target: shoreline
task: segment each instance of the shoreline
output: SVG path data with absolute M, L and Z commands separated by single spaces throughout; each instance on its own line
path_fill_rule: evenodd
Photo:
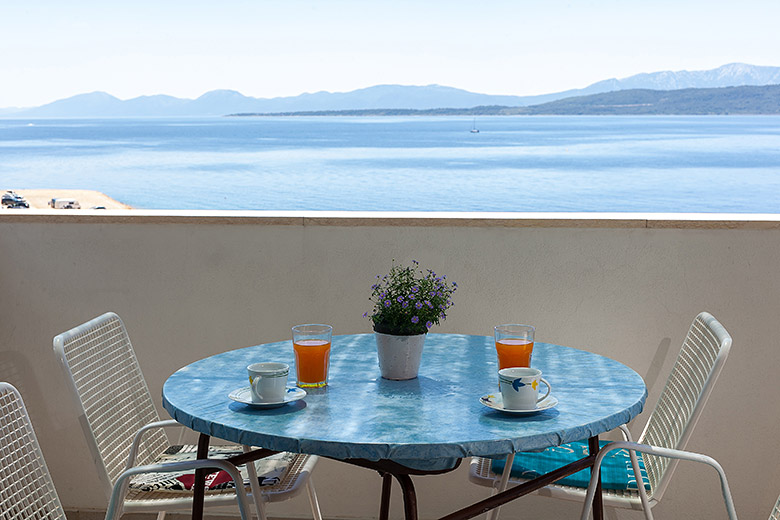
M 103 208 L 112 210 L 119 209 L 133 209 L 132 207 L 114 199 L 102 192 L 91 190 L 67 189 L 21 189 L 3 188 L 2 192 L 4 193 L 9 190 L 13 190 L 27 201 L 31 209 L 51 209 L 49 205 L 49 201 L 54 198 L 63 198 L 74 199 L 78 202 L 82 209 Z M 10 210 L 13 211 L 24 211 L 24 208 Z M 4 206 L 2 210 L 8 210 Z

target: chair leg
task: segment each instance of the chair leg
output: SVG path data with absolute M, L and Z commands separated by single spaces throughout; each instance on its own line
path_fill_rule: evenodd
M 737 517 L 727 480 L 725 473 L 719 463 L 714 459 L 705 455 L 685 451 L 621 441 L 616 441 L 605 446 L 599 453 L 594 464 L 594 471 L 586 493 L 586 497 L 581 516 L 581 520 L 587 520 L 589 508 L 594 496 L 595 485 L 603 458 L 608 452 L 617 449 L 633 450 L 652 455 L 704 463 L 714 468 L 717 472 L 720 479 L 721 491 L 729 520 L 737 520 Z M 647 519 L 653 519 L 650 507 L 645 507 L 645 515 Z M 638 485 L 641 485 L 641 479 L 638 479 Z
M 306 484 L 307 492 L 314 520 L 323 520 L 322 517 L 315 489 L 310 475 Z
M 499 493 L 504 491 L 507 489 L 515 454 L 511 452 L 507 457 L 505 463 L 505 467 L 498 487 L 495 492 Z M 487 520 L 498 520 L 500 509 L 500 507 L 497 507 L 488 512 L 487 516 Z
M 258 479 L 254 462 L 248 462 L 246 465 L 249 478 L 253 501 L 255 506 L 256 514 L 259 520 L 266 520 L 267 517 Z M 252 447 L 247 445 L 243 445 L 243 452 L 246 453 L 252 451 Z

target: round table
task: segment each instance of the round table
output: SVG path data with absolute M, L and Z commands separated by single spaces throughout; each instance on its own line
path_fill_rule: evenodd
M 645 383 L 635 371 L 617 361 L 579 349 L 544 343 L 535 343 L 531 366 L 541 369 L 559 403 L 556 407 L 530 415 L 510 415 L 485 407 L 479 397 L 498 392 L 497 363 L 493 337 L 428 333 L 417 380 L 393 381 L 381 379 L 373 334 L 333 336 L 327 388 L 308 390 L 305 399 L 273 409 L 260 409 L 229 400 L 229 392 L 248 385 L 246 367 L 253 362 L 276 361 L 290 364 L 290 385 L 296 381 L 292 341 L 271 343 L 221 353 L 183 367 L 168 378 L 163 387 L 163 405 L 175 420 L 203 434 L 246 445 L 261 446 L 269 450 L 306 453 L 349 461 L 391 461 L 421 473 L 441 471 L 455 466 L 460 459 L 470 456 L 502 457 L 514 452 L 538 450 L 572 441 L 593 438 L 631 420 L 642 411 L 646 395 Z
M 556 407 L 533 415 L 508 415 L 481 405 L 480 396 L 498 391 L 496 355 L 492 337 L 429 333 L 426 340 L 418 379 L 391 382 L 380 377 L 373 334 L 334 336 L 327 388 L 309 390 L 304 400 L 275 409 L 257 409 L 228 399 L 229 392 L 248 385 L 246 366 L 259 361 L 277 361 L 290 364 L 290 384 L 294 384 L 295 370 L 291 340 L 225 352 L 193 363 L 172 374 L 163 387 L 163 405 L 175 420 L 197 431 L 233 442 L 262 446 L 274 450 L 308 453 L 339 459 L 354 458 L 403 461 L 426 467 L 433 461 L 471 456 L 500 456 L 511 452 L 535 450 L 589 437 L 615 428 L 641 413 L 647 390 L 641 377 L 630 368 L 614 360 L 585 351 L 552 344 L 536 343 L 531 366 L 541 369 L 559 403 Z
M 246 366 L 261 361 L 278 361 L 290 364 L 290 385 L 295 383 L 295 363 L 291 340 L 225 352 L 197 361 L 173 373 L 163 385 L 163 405 L 175 420 L 202 434 L 199 452 L 205 457 L 209 436 L 269 450 L 307 453 L 336 459 L 379 471 L 384 476 L 381 517 L 387 517 L 391 474 L 402 486 L 407 518 L 417 518 L 416 501 L 410 475 L 437 474 L 456 468 L 462 458 L 471 456 L 502 457 L 514 452 L 538 450 L 572 441 L 589 439 L 592 450 L 589 460 L 578 461 L 580 469 L 591 466 L 598 446 L 598 435 L 628 422 L 642 411 L 647 393 L 643 378 L 622 363 L 582 350 L 544 343 L 535 343 L 531 366 L 541 369 L 559 403 L 554 408 L 527 415 L 505 414 L 482 405 L 481 396 L 498 392 L 498 368 L 493 338 L 452 334 L 427 334 L 418 378 L 406 382 L 381 379 L 373 334 L 333 336 L 327 388 L 309 389 L 305 399 L 273 409 L 260 409 L 228 399 L 230 392 L 248 386 Z M 517 487 L 488 499 L 490 508 L 527 493 Z M 446 518 L 471 518 L 485 504 L 479 503 L 452 514 Z M 546 476 L 549 483 L 566 475 L 553 472 Z M 601 517 L 600 500 L 596 499 L 593 516 Z

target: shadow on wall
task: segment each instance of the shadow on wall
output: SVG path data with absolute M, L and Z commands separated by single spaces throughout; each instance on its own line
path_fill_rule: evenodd
M 39 403 L 47 403 L 44 393 L 38 384 L 34 368 L 29 359 L 20 352 L 12 351 L 0 351 L 0 381 L 7 382 L 16 387 L 22 396 L 29 415 L 36 431 L 53 431 L 55 426 L 51 421 L 52 414 L 47 410 L 42 410 L 35 405 Z
M 653 393 L 654 388 L 657 383 L 664 365 L 668 357 L 671 346 L 671 338 L 664 338 L 660 343 L 647 371 L 644 377 L 645 383 L 649 394 Z M 662 379 L 665 381 L 666 377 Z

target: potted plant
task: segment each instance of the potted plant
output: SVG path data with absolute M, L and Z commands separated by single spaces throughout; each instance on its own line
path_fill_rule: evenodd
M 372 311 L 363 314 L 371 319 L 376 338 L 379 363 L 382 377 L 395 380 L 413 379 L 418 375 L 420 360 L 425 337 L 430 328 L 446 318 L 446 310 L 453 305 L 451 297 L 458 285 L 454 282 L 448 282 L 445 276 L 439 276 L 430 269 L 423 272 L 417 261 L 413 261 L 411 266 L 404 267 L 396 264 L 394 259 L 389 274 L 382 276 L 377 275 L 377 281 L 372 287 L 372 294 L 370 298 L 374 305 Z

